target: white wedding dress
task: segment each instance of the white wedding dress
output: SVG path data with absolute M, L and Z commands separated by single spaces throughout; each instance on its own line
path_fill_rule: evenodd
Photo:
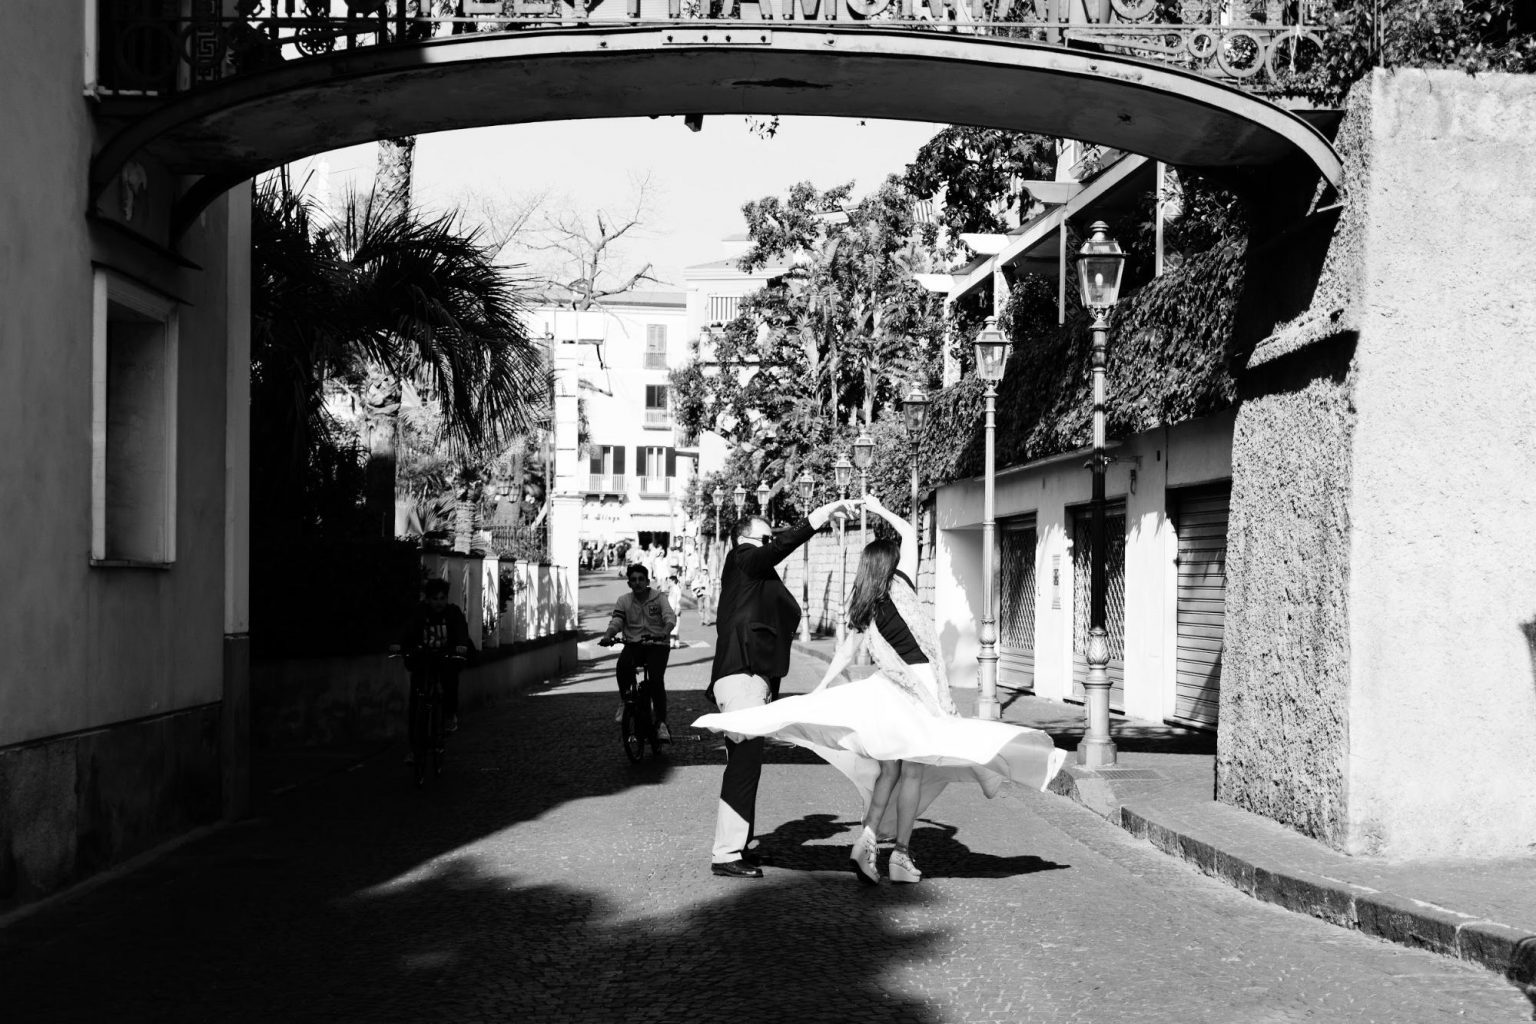
M 880 672 L 866 678 L 732 712 L 707 714 L 694 721 L 694 727 L 746 737 L 772 737 L 809 749 L 843 772 L 856 787 L 867 809 L 880 761 L 900 760 L 925 764 L 918 814 L 952 781 L 971 778 L 990 799 L 1008 784 L 1043 790 L 1064 763 L 1067 752 L 1056 748 L 1049 735 L 1042 731 L 996 721 L 960 717 L 954 713 L 936 644 L 919 629 L 912 633 L 933 667 L 940 693 L 933 693 L 934 684 L 906 664 L 872 624 L 863 637 Z M 891 597 L 908 622 L 919 621 L 915 598 L 903 575 L 892 581 Z M 894 833 L 895 801 L 891 801 L 877 832 Z

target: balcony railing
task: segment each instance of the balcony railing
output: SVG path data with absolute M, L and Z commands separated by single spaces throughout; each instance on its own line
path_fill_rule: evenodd
M 366 47 L 407 44 L 465 34 L 506 33 L 575 25 L 579 27 L 650 26 L 740 27 L 743 21 L 632 15 L 630 0 L 599 0 L 576 10 L 554 0 L 465 0 L 463 16 L 433 15 L 430 0 L 379 0 L 375 6 L 343 0 L 270 0 L 246 16 L 228 15 L 221 0 L 100 0 L 98 88 L 107 93 L 171 94 L 288 62 Z M 1293 73 L 1305 74 L 1320 66 L 1329 8 L 1322 0 L 1108 0 L 1059 6 L 1036 0 L 1011 5 L 1006 20 L 984 20 L 986 3 L 919 1 L 862 25 L 869 30 L 968 35 L 1085 47 L 1163 62 L 1260 92 L 1281 91 Z M 736 297 L 711 296 L 710 320 L 724 323 L 735 316 Z M 843 32 L 861 30 L 850 18 L 834 22 L 772 21 L 772 25 L 812 24 Z M 852 0 L 828 0 L 840 7 Z
M 670 409 L 645 409 L 644 426 L 649 429 L 671 429 L 673 422 Z
M 627 478 L 624 474 L 591 474 L 589 478 L 588 493 L 613 494 L 626 494 Z
M 674 478 L 666 476 L 639 476 L 639 492 L 644 496 L 666 496 L 672 494 L 672 485 Z

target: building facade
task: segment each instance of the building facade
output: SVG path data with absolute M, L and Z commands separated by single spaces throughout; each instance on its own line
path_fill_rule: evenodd
M 529 329 L 552 339 L 557 351 L 574 360 L 581 417 L 585 424 L 585 474 L 574 475 L 581 494 L 579 536 L 582 543 L 610 544 L 625 541 L 644 547 L 657 544 L 668 548 L 692 532 L 682 500 L 697 463 L 696 450 L 678 445 L 672 410 L 670 372 L 693 357 L 685 296 L 677 291 L 630 292 L 605 299 L 601 307 L 580 311 L 551 305 L 534 308 L 529 317 Z

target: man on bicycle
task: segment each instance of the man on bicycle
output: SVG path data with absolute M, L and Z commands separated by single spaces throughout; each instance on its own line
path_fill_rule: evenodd
M 664 592 L 651 588 L 648 568 L 636 562 L 628 567 L 627 576 L 630 593 L 619 597 L 606 630 L 598 642 L 600 646 L 610 646 L 621 633 L 625 646 L 619 656 L 615 672 L 621 697 L 636 685 L 636 666 L 643 657 L 646 666 L 649 693 L 640 695 L 651 700 L 658 741 L 665 743 L 672 742 L 666 722 L 666 697 L 664 679 L 670 653 L 669 638 L 678 620 Z
M 439 675 L 442 691 L 442 711 L 448 732 L 457 730 L 458 681 L 458 662 L 453 658 L 464 658 L 470 647 L 467 623 L 462 609 L 448 601 L 449 583 L 446 579 L 432 578 L 423 585 L 423 600 L 411 617 L 398 648 L 403 647 L 406 653 L 406 666 L 412 675 L 408 709 L 408 722 L 416 722 L 414 711 L 426 679 L 427 658 L 439 659 Z

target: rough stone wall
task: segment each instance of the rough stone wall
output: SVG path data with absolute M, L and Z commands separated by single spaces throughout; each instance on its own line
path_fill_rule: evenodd
M 1237 417 L 1233 442 L 1233 488 L 1227 552 L 1226 650 L 1223 656 L 1217 767 L 1217 799 L 1272 818 L 1336 846 L 1342 843 L 1345 812 L 1349 667 L 1348 633 L 1350 437 L 1354 424 L 1346 372 L 1305 379 L 1305 374 L 1270 373 L 1272 391 L 1247 399 Z M 1344 346 L 1333 358 L 1344 364 L 1353 346 Z
M 845 556 L 835 529 L 828 528 L 815 535 L 807 545 L 810 563 L 810 601 L 805 607 L 813 635 L 835 634 L 837 619 L 843 615 L 842 571 Z M 780 565 L 781 574 L 794 596 L 804 604 L 802 585 L 805 561 L 803 552 L 796 552 Z M 846 551 L 847 582 L 850 587 L 857 568 L 860 545 L 856 519 L 853 528 L 848 531 Z
M 1347 806 L 1351 442 L 1354 426 L 1351 378 L 1356 337 L 1349 319 L 1357 308 L 1365 216 L 1357 200 L 1368 192 L 1369 102 L 1357 92 L 1334 140 L 1344 158 L 1343 209 L 1333 231 L 1308 311 L 1257 345 L 1242 383 L 1244 394 L 1234 425 L 1232 495 L 1228 534 L 1225 650 L 1223 654 L 1216 782 L 1217 799 L 1272 818 L 1337 847 L 1345 845 Z M 1285 263 L 1283 252 L 1273 253 L 1251 282 L 1271 280 Z M 1262 291 L 1244 303 L 1264 307 L 1270 300 Z

